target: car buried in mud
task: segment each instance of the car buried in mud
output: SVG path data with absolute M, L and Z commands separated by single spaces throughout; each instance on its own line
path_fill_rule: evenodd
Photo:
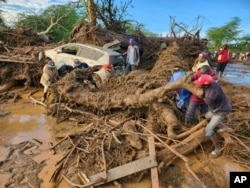
M 45 50 L 45 56 L 53 60 L 57 68 L 61 67 L 60 66 L 60 61 L 63 61 L 68 65 L 74 66 L 74 60 L 77 59 L 82 62 L 86 63 L 91 67 L 98 65 L 110 65 L 113 67 L 112 68 L 111 72 L 106 70 L 101 69 L 94 73 L 98 74 L 102 81 L 103 80 L 104 80 L 112 75 L 117 76 L 121 75 L 124 69 L 125 63 L 124 57 L 118 52 L 117 52 L 113 50 L 94 45 L 90 44 L 72 43 L 68 43 L 61 46 L 57 47 L 53 49 Z

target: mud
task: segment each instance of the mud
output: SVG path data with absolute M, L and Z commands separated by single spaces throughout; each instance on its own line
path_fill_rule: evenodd
M 28 97 L 28 91 L 21 94 L 22 98 L 13 103 L 13 101 L 7 101 L 0 104 L 1 111 L 10 112 L 8 115 L 0 118 L 0 161 L 1 165 L 0 174 L 1 180 L 0 187 L 8 186 L 6 187 L 39 187 L 43 188 L 54 187 L 50 180 L 52 175 L 55 170 L 56 163 L 60 160 L 64 153 L 63 151 L 57 152 L 50 150 L 50 143 L 59 141 L 54 139 L 53 134 L 58 133 L 59 130 L 69 130 L 74 133 L 78 131 L 77 126 L 69 123 L 63 123 L 57 124 L 55 119 L 46 115 L 46 110 L 42 106 L 33 104 Z M 229 187 L 229 171 L 250 171 L 249 168 L 238 162 L 234 162 L 228 157 L 223 156 L 217 159 L 209 159 L 208 154 L 202 148 L 188 156 L 190 166 L 199 178 L 208 188 L 221 187 Z M 160 184 L 161 188 L 170 187 L 202 187 L 200 182 L 195 179 L 187 170 L 183 161 L 177 158 L 169 167 L 161 169 L 159 174 Z M 249 68 L 242 65 L 229 65 L 226 70 L 225 75 L 222 80 L 230 83 L 221 82 L 227 94 L 233 93 L 250 99 L 249 90 L 250 84 L 248 74 Z M 143 187 L 151 187 L 150 172 L 146 171 L 139 176 L 131 176 L 124 178 L 118 181 L 126 188 Z M 62 180 L 58 188 L 63 188 L 70 187 L 66 181 Z M 118 186 L 111 183 L 99 187 L 113 188 Z M 39 98 L 43 95 L 41 90 L 33 96 Z M 210 148 L 209 144 L 202 147 Z M 233 77 L 238 79 L 229 79 Z

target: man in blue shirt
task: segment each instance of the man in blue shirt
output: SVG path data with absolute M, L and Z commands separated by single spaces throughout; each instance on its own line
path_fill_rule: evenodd
M 176 95 L 175 100 L 177 108 L 181 110 L 182 111 L 186 110 L 191 94 L 189 91 L 181 88 L 181 89 L 176 90 L 175 93 Z M 185 72 L 181 70 L 178 70 L 174 72 L 171 77 L 168 83 L 174 82 L 175 81 L 186 75 L 186 73 Z

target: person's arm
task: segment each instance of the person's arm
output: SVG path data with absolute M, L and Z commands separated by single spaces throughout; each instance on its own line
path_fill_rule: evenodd
M 138 67 L 140 60 L 140 56 L 139 47 L 137 45 L 136 47 L 135 50 L 136 48 L 137 58 L 136 64 Z

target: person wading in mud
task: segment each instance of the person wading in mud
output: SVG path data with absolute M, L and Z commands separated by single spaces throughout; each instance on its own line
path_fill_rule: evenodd
M 210 158 L 215 158 L 219 156 L 220 154 L 220 148 L 218 143 L 218 139 L 215 132 L 215 127 L 222 128 L 217 131 L 222 131 L 226 129 L 226 127 L 222 122 L 228 114 L 232 111 L 232 107 L 229 101 L 225 95 L 220 85 L 216 82 L 215 82 L 211 76 L 207 74 L 202 74 L 199 79 L 196 80 L 192 83 L 197 86 L 202 88 L 204 93 L 202 97 L 203 99 L 206 103 L 209 111 L 205 114 L 205 118 L 209 120 L 209 121 L 206 126 L 205 131 L 205 136 L 209 137 L 212 142 L 214 146 L 214 150 L 210 153 Z
M 40 82 L 44 87 L 44 92 L 43 96 L 41 100 L 42 102 L 46 102 L 45 101 L 47 98 L 48 89 L 51 84 L 56 82 L 57 81 L 58 73 L 57 69 L 53 61 L 51 60 L 49 60 L 47 64 L 43 67 L 43 72 L 42 76 L 40 80 Z

